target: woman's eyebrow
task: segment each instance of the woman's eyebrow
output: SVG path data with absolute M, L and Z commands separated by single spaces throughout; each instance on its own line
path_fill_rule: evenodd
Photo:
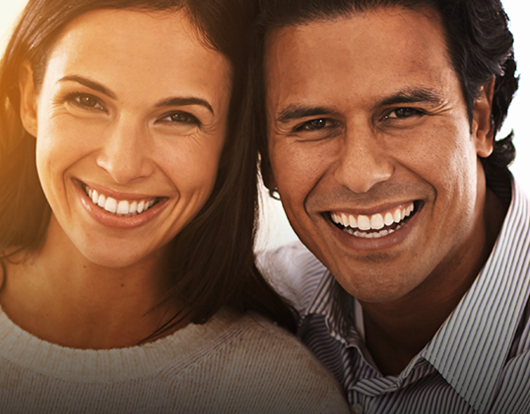
M 77 75 L 68 75 L 61 78 L 59 82 L 69 81 L 73 81 L 81 84 L 96 91 L 98 91 L 108 96 L 113 99 L 116 99 L 116 95 L 107 88 L 101 84 L 97 82 L 81 76 Z
M 171 97 L 173 98 L 166 99 L 158 103 L 155 107 L 175 106 L 198 105 L 202 106 L 209 110 L 213 115 L 215 115 L 214 111 L 211 105 L 205 100 L 200 98 L 192 97 Z

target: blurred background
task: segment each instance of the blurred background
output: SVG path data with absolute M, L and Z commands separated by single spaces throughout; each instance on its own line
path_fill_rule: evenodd
M 509 114 L 499 135 L 504 138 L 513 128 L 515 132 L 515 143 L 517 150 L 517 157 L 511 169 L 526 193 L 530 196 L 530 127 L 525 125 L 526 109 L 530 110 L 530 26 L 527 22 L 527 17 L 530 13 L 530 2 L 523 0 L 501 0 L 510 19 L 510 27 L 515 39 L 515 54 L 518 65 L 518 72 L 520 76 L 520 84 L 519 89 L 510 108 Z M 298 238 L 291 229 L 281 207 L 280 201 L 271 199 L 263 188 L 260 195 L 261 213 L 256 249 L 261 250 L 275 247 L 294 240 Z M 16 23 L 19 14 L 28 0 L 0 0 L 0 48 L 2 55 L 12 29 Z

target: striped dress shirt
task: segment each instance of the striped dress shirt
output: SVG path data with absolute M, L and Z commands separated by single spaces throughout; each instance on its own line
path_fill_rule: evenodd
M 398 376 L 384 376 L 379 372 L 362 339 L 362 325 L 348 323 L 342 318 L 335 294 L 339 286 L 328 270 L 298 242 L 266 253 L 260 257 L 261 266 L 279 290 L 292 300 L 301 313 L 299 337 L 317 356 L 343 386 L 354 414 L 454 414 L 467 413 L 530 414 L 530 308 L 529 304 L 530 280 L 530 203 L 517 184 L 512 182 L 492 189 L 509 207 L 502 229 L 491 255 L 472 286 L 432 339 Z M 358 314 L 360 306 L 355 307 L 352 299 L 352 320 L 363 320 Z

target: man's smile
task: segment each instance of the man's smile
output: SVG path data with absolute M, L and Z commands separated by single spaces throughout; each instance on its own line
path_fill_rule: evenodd
M 395 232 L 402 228 L 413 215 L 420 209 L 423 204 L 421 201 L 407 203 L 372 215 L 354 214 L 337 211 L 333 211 L 328 214 L 332 222 L 339 228 L 345 232 L 353 236 L 363 238 L 377 238 L 384 237 Z

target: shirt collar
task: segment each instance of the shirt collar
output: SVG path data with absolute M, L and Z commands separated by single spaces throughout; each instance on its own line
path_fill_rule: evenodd
M 305 315 L 314 314 L 324 315 L 326 318 L 326 324 L 331 336 L 344 343 L 346 343 L 347 329 L 341 312 L 337 312 L 339 305 L 334 299 L 335 295 L 334 293 L 338 287 L 338 284 L 335 279 L 328 270 L 326 270 L 311 298 L 310 305 L 306 310 Z

